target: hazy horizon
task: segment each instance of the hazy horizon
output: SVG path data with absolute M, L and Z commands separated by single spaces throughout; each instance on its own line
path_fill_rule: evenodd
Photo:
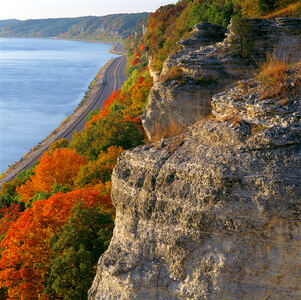
M 23 20 L 34 19 L 61 18 L 70 18 L 88 16 L 103 16 L 112 14 L 127 13 L 152 12 L 163 5 L 175 3 L 178 1 L 164 0 L 154 0 L 150 2 L 146 0 L 140 0 L 139 2 L 132 0 L 113 0 L 109 1 L 101 0 L 43 0 L 43 2 L 40 0 L 11 0 L 2 4 L 2 7 L 0 11 L 0 20 L 15 19 Z
M 115 12 L 117 13 L 111 13 L 103 15 L 83 15 L 71 17 L 67 17 L 61 16 L 57 17 L 53 17 L 35 18 L 22 19 L 18 18 L 9 18 L 1 19 L 0 17 L 0 21 L 13 20 L 25 21 L 29 20 L 33 20 L 40 19 L 40 20 L 47 19 L 60 19 L 75 18 L 92 17 L 99 17 L 111 15 L 126 14 L 130 14 L 132 13 L 128 13 L 120 12 L 121 13 Z M 138 12 L 132 12 L 135 13 L 150 13 L 150 11 L 140 11 Z
M 0 17 L 0 21 L 13 20 L 25 21 L 30 20 L 38 20 L 55 19 L 60 19 L 75 18 L 92 17 L 101 17 L 111 15 L 126 14 L 130 14 L 132 13 L 128 13 L 120 12 L 121 13 L 115 12 L 117 13 L 111 13 L 104 15 L 83 15 L 71 17 L 66 17 L 62 16 L 58 17 L 53 17 L 35 18 L 24 19 L 16 18 L 9 18 L 1 19 Z M 132 12 L 135 13 L 150 13 L 150 11 L 140 11 L 138 12 Z

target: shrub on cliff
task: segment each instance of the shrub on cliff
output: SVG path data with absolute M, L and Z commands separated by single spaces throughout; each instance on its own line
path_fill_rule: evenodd
M 177 43 L 180 39 L 186 36 L 192 30 L 193 26 L 200 22 L 209 22 L 215 24 L 220 24 L 225 27 L 229 24 L 231 17 L 234 13 L 234 7 L 231 1 L 224 2 L 222 1 L 180 1 L 176 4 L 162 7 L 154 13 L 150 15 L 148 26 L 148 32 L 145 38 L 148 49 L 153 59 L 152 63 L 155 70 L 160 71 L 165 60 L 169 55 L 178 51 L 180 47 Z
M 270 56 L 265 63 L 259 66 L 259 69 L 255 75 L 258 80 L 262 86 L 261 97 L 287 97 L 290 93 L 294 93 L 300 86 L 300 79 L 301 73 L 300 69 L 301 65 L 300 63 L 295 65 L 296 66 L 291 66 L 284 58 L 280 58 L 275 56 Z M 292 74 L 296 74 L 293 77 Z
M 230 48 L 233 53 L 238 55 L 244 58 L 246 58 L 250 56 L 253 45 L 252 38 L 252 28 L 249 20 L 246 19 L 238 15 L 236 15 L 232 18 L 231 25 L 231 30 L 233 34 L 233 36 L 230 44 Z
M 287 7 L 274 11 L 264 16 L 264 18 L 272 19 L 280 17 L 288 17 L 297 18 L 301 18 L 301 1 L 299 1 L 297 2 L 292 4 L 287 6 Z
M 166 73 L 160 76 L 160 79 L 162 83 L 166 83 L 169 80 L 176 80 L 180 78 L 181 78 L 182 74 L 180 68 L 176 67 L 177 66 L 172 66 Z

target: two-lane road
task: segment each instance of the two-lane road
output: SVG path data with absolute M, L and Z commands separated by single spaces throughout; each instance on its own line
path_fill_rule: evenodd
M 75 131 L 80 131 L 83 129 L 86 122 L 86 118 L 90 112 L 94 110 L 103 106 L 105 100 L 111 95 L 114 90 L 119 90 L 122 86 L 125 80 L 127 79 L 125 74 L 126 62 L 126 56 L 122 56 L 114 59 L 107 69 L 105 71 L 104 77 L 103 84 L 99 91 L 98 90 L 98 95 L 96 99 L 91 104 L 88 110 L 84 113 L 81 116 L 76 123 L 61 134 L 59 138 L 65 138 L 70 139 Z
M 46 139 L 38 145 L 35 150 L 30 152 L 18 163 L 14 166 L 12 170 L 3 177 L 0 181 L 0 188 L 2 184 L 11 180 L 21 171 L 27 169 L 34 164 L 43 153 L 48 150 L 49 146 L 55 141 L 62 138 L 70 139 L 75 131 L 81 131 L 84 127 L 88 114 L 96 108 L 101 108 L 104 102 L 114 90 L 120 89 L 127 78 L 125 74 L 126 62 L 126 56 L 121 56 L 111 60 L 107 66 L 100 75 L 102 79 L 97 88 L 92 89 L 92 93 L 84 105 L 71 115 L 69 120 L 63 125 L 56 130 Z

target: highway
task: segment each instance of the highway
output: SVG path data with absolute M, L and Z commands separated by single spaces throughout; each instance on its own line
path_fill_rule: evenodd
M 63 138 L 70 139 L 75 131 L 80 131 L 84 128 L 88 114 L 97 108 L 101 108 L 104 102 L 114 90 L 120 89 L 127 78 L 125 73 L 126 63 L 126 56 L 122 55 L 109 61 L 99 76 L 101 78 L 96 80 L 95 86 L 90 90 L 89 95 L 84 104 L 78 110 L 74 112 L 66 122 L 57 129 L 47 138 L 38 145 L 35 150 L 30 152 L 15 165 L 11 171 L 4 175 L 4 176 L 0 181 L 0 188 L 2 184 L 11 180 L 21 171 L 27 169 L 34 164 L 43 153 L 48 150 L 50 145 L 57 140 Z M 120 53 L 122 50 L 121 45 L 116 45 L 114 49 L 120 49 Z
M 123 84 L 126 79 L 125 71 L 126 65 L 126 57 L 122 56 L 114 59 L 108 68 L 105 72 L 104 77 L 103 83 L 99 91 L 98 90 L 98 95 L 88 108 L 80 117 L 74 125 L 69 127 L 67 130 L 62 133 L 58 139 L 63 138 L 70 139 L 75 131 L 80 131 L 83 129 L 86 122 L 86 118 L 90 112 L 97 108 L 101 108 L 105 100 L 111 95 L 113 91 L 118 90 L 122 87 Z

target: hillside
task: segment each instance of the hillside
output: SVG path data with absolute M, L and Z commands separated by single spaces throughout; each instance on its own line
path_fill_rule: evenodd
M 84 129 L 74 134 L 70 140 L 57 140 L 32 168 L 19 174 L 10 182 L 3 184 L 0 193 L 0 298 L 7 299 L 86 299 L 93 300 L 108 299 L 145 300 L 160 299 L 255 299 L 299 299 L 301 295 L 300 266 L 300 178 L 301 20 L 299 16 L 301 3 L 293 0 L 180 0 L 176 4 L 163 6 L 149 16 L 147 29 L 141 19 L 134 33 L 123 41 L 127 52 L 127 80 L 121 89 L 112 93 L 101 108 L 90 113 Z M 94 31 L 92 16 L 80 21 L 81 27 L 75 24 L 68 30 L 71 36 L 85 36 L 84 29 Z M 295 8 L 284 14 L 287 18 L 276 19 L 269 14 L 280 12 L 293 4 Z
M 8 25 L 20 22 L 22 21 L 15 19 L 8 19 L 6 20 L 0 20 L 0 30 L 4 27 Z
M 22 21 L 18 20 L 6 20 L 0 21 L 0 36 L 5 37 L 50 37 L 74 39 L 86 39 L 108 41 L 117 41 L 126 38 L 134 32 L 138 22 L 148 16 L 148 13 L 137 13 L 133 14 L 116 14 L 99 17 L 93 16 L 74 18 L 35 19 Z

